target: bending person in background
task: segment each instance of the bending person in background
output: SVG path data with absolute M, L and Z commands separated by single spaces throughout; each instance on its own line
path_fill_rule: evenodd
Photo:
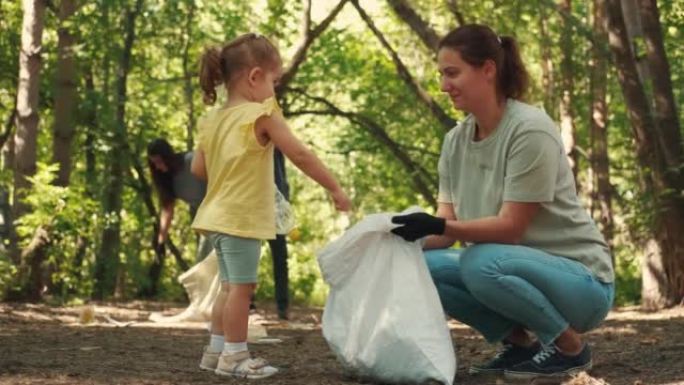
M 193 219 L 198 208 L 206 193 L 206 182 L 195 177 L 190 171 L 193 155 L 193 151 L 176 153 L 168 141 L 162 138 L 157 138 L 149 143 L 147 149 L 147 158 L 154 186 L 159 198 L 161 208 L 159 230 L 156 247 L 163 248 L 172 225 L 177 199 L 186 202 L 189 207 L 191 219 Z M 199 236 L 195 258 L 196 265 L 180 276 L 179 280 L 183 285 L 190 300 L 189 306 L 182 312 L 176 315 L 167 317 L 157 313 L 151 313 L 150 319 L 157 322 L 208 321 L 211 315 L 211 309 L 218 293 L 219 287 L 217 267 L 215 259 L 211 260 L 205 260 L 213 249 L 211 245 L 204 236 Z
M 194 217 L 206 193 L 206 182 L 199 179 L 190 172 L 190 168 L 193 157 L 193 151 L 176 153 L 168 142 L 162 138 L 157 138 L 148 144 L 147 150 L 148 162 L 154 185 L 160 201 L 161 208 L 159 230 L 157 241 L 157 247 L 163 247 L 167 239 L 172 223 L 177 199 L 186 202 L 189 206 L 191 221 Z M 200 236 L 196 254 L 196 263 L 202 261 L 212 250 L 210 243 L 206 242 L 204 237 Z
M 491 361 L 470 367 L 470 374 L 503 374 L 507 377 L 523 379 L 565 375 L 589 369 L 592 363 L 589 345 L 583 341 L 581 334 L 598 327 L 609 311 L 614 297 L 614 275 L 609 247 L 579 200 L 572 171 L 565 156 L 558 129 L 550 117 L 540 109 L 520 101 L 525 92 L 528 78 L 514 38 L 506 36 L 499 37 L 487 26 L 466 24 L 447 34 L 440 43 L 438 61 L 442 91 L 449 95 L 455 107 L 468 113 L 464 121 L 445 136 L 439 163 L 438 209 L 436 217 L 423 213 L 394 217 L 393 221 L 404 225 L 392 231 L 410 241 L 430 235 L 425 241 L 426 260 L 446 313 L 476 329 L 490 342 L 503 344 L 502 350 Z M 456 240 L 465 242 L 465 248 L 450 249 Z

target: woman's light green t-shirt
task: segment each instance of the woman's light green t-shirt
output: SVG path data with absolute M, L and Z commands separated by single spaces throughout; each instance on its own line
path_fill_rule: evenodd
M 553 255 L 569 258 L 581 262 L 600 280 L 607 283 L 615 281 L 609 248 L 595 224 L 579 201 L 573 175 L 565 154 L 558 129 L 549 116 L 535 107 L 509 98 L 501 121 L 493 133 L 482 141 L 474 141 L 475 129 L 475 120 L 472 114 L 445 136 L 439 164 L 439 202 L 452 203 L 458 220 L 469 220 L 498 215 L 504 201 L 517 202 L 539 202 L 541 207 L 524 234 L 521 245 L 539 249 Z

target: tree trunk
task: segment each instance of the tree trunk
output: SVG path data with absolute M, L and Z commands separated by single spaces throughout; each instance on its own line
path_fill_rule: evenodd
M 194 20 L 195 4 L 194 0 L 188 0 L 188 11 L 184 33 L 184 40 L 182 62 L 184 81 L 184 93 L 188 109 L 187 115 L 188 113 L 186 128 L 186 147 L 187 151 L 192 151 L 194 148 L 194 137 L 193 133 L 195 128 L 196 121 L 193 94 L 194 93 L 192 79 L 195 72 L 189 68 L 191 60 L 189 52 L 192 41 L 192 28 L 194 24 Z
M 85 160 L 86 191 L 91 198 L 96 196 L 97 177 L 96 173 L 95 132 L 98 128 L 97 109 L 97 104 L 93 102 L 88 104 L 84 112 L 85 116 L 85 138 L 84 142 Z M 90 100 L 94 100 L 96 96 L 92 67 L 86 71 L 85 78 L 86 98 Z
M 554 68 L 552 49 L 553 44 L 549 36 L 549 16 L 545 5 L 540 5 L 538 9 L 539 13 L 540 47 L 542 75 L 542 86 L 544 98 L 544 107 L 546 111 L 553 119 L 557 119 L 557 100 L 555 91 Z
M 629 44 L 629 48 L 635 62 L 640 80 L 644 86 L 648 83 L 649 72 L 645 58 L 645 50 L 643 40 L 643 30 L 636 0 L 620 0 L 622 7 L 622 14 L 624 21 Z
M 308 114 L 313 115 L 336 116 L 343 117 L 347 119 L 352 123 L 361 127 L 365 130 L 379 142 L 385 146 L 388 150 L 402 165 L 413 181 L 415 189 L 431 206 L 436 208 L 437 204 L 434 194 L 436 187 L 437 181 L 431 180 L 431 175 L 422 167 L 411 159 L 410 155 L 403 150 L 399 144 L 392 139 L 381 125 L 370 118 L 361 114 L 344 111 L 332 103 L 324 97 L 312 96 L 301 90 L 295 89 L 290 90 L 327 107 L 323 110 L 314 110 L 288 111 L 288 116 Z
M 398 17 L 408 25 L 418 36 L 428 49 L 437 54 L 440 38 L 436 31 L 411 7 L 407 0 L 388 0 L 388 2 Z
M 284 95 L 287 88 L 290 83 L 294 78 L 299 69 L 300 65 L 304 62 L 308 50 L 313 43 L 328 27 L 345 6 L 348 0 L 340 0 L 337 4 L 331 11 L 315 28 L 311 29 L 311 16 L 310 12 L 311 8 L 311 1 L 307 1 L 302 25 L 302 40 L 298 45 L 292 58 L 281 76 L 279 84 L 276 88 L 276 95 L 278 100 L 284 100 Z
M 46 251 L 50 241 L 48 233 L 44 228 L 40 227 L 36 231 L 33 238 L 22 254 L 22 260 L 26 261 L 26 266 L 29 270 L 28 279 L 24 284 L 21 297 L 33 301 L 40 301 L 47 283 L 43 265 L 47 258 Z
M 599 44 L 608 40 L 605 11 L 605 0 L 593 0 L 593 28 L 598 38 L 594 42 L 592 48 L 592 58 L 590 79 L 591 85 L 592 105 L 590 121 L 590 135 L 592 139 L 591 163 L 595 180 L 592 197 L 592 207 L 599 205 L 599 222 L 603 235 L 611 248 L 613 243 L 614 225 L 612 207 L 612 187 L 610 181 L 610 173 L 608 152 L 607 113 L 606 95 L 607 91 L 607 66 L 603 46 Z
M 124 172 L 127 168 L 126 160 L 127 132 L 125 117 L 125 113 L 127 97 L 127 78 L 131 64 L 132 49 L 135 38 L 135 21 L 142 8 L 142 0 L 136 0 L 135 9 L 126 11 L 125 26 L 125 40 L 117 71 L 116 102 L 116 115 L 112 147 L 111 160 L 109 164 L 109 169 L 105 177 L 105 195 L 103 205 L 105 214 L 109 219 L 103 231 L 101 247 L 97 257 L 95 276 L 96 280 L 95 293 L 96 298 L 102 299 L 114 294 L 116 288 L 120 262 L 119 257 L 121 236 L 120 229 Z
M 373 21 L 361 6 L 358 0 L 350 0 L 363 20 L 379 41 L 383 47 L 387 50 L 395 66 L 399 76 L 407 86 L 416 96 L 419 102 L 423 104 L 431 113 L 436 120 L 441 124 L 444 131 L 449 131 L 456 125 L 456 121 L 451 117 L 445 111 L 420 84 L 413 76 L 403 62 L 398 54 L 392 47 L 379 29 L 375 25 Z
M 31 274 L 42 276 L 42 252 L 29 254 L 21 255 L 18 244 L 19 240 L 13 225 L 29 210 L 24 200 L 31 185 L 28 178 L 36 173 L 37 147 L 39 120 L 38 110 L 39 106 L 39 78 L 41 65 L 42 36 L 44 25 L 45 2 L 38 0 L 22 0 L 23 13 L 21 44 L 19 58 L 19 78 L 17 90 L 16 109 L 16 131 L 12 144 L 14 148 L 14 180 L 13 203 L 10 232 L 10 255 L 15 264 L 22 266 L 29 265 L 39 270 L 30 270 Z M 20 273 L 20 280 L 24 281 L 24 276 Z
M 75 14 L 77 7 L 75 0 L 61 0 L 59 7 L 58 50 L 56 76 L 56 84 L 54 104 L 54 112 L 55 110 L 53 145 L 53 162 L 58 163 L 59 167 L 57 178 L 55 184 L 61 186 L 68 186 L 71 172 L 71 145 L 74 134 L 74 109 L 77 97 L 76 90 L 77 85 L 76 62 L 74 47 L 75 39 L 70 30 L 70 18 Z
M 12 215 L 12 208 L 10 205 L 10 190 L 4 191 L 3 214 L 6 228 L 5 230 L 8 243 L 7 252 L 14 266 L 19 266 L 21 262 L 20 253 L 18 246 L 18 236 L 16 232 Z M 8 127 L 9 133 L 8 137 L 2 148 L 2 152 L 3 170 L 12 172 L 14 168 L 14 136 L 11 132 L 11 127 Z M 16 120 L 16 107 L 9 118 L 11 120 L 11 124 L 15 126 Z
M 681 191 L 684 187 L 684 176 L 681 171 L 683 159 L 682 154 L 682 141 L 681 132 L 672 85 L 670 67 L 665 50 L 657 5 L 655 0 L 638 0 L 645 43 L 647 63 L 652 84 L 655 124 L 659 132 L 660 146 L 663 152 L 667 175 L 673 185 Z
M 650 243 L 642 264 L 642 306 L 649 309 L 654 309 L 671 306 L 681 303 L 684 298 L 684 223 L 684 202 L 676 195 L 681 194 L 681 172 L 668 170 L 667 155 L 681 153 L 681 141 L 668 142 L 662 139 L 663 132 L 670 132 L 670 128 L 665 128 L 661 132 L 651 112 L 649 97 L 638 73 L 635 56 L 632 52 L 623 14 L 623 9 L 620 0 L 607 0 L 610 41 L 624 98 L 628 107 L 631 124 L 634 131 L 638 159 L 641 167 L 648 171 L 648 185 L 655 199 L 653 235 L 655 239 Z M 648 26 L 652 32 L 654 27 Z M 665 63 L 667 58 L 661 58 Z
M 16 222 L 27 209 L 24 202 L 25 190 L 30 189 L 30 183 L 27 178 L 35 174 L 36 169 L 37 143 L 39 120 L 38 110 L 39 100 L 39 79 L 41 63 L 42 36 L 44 24 L 45 2 L 40 0 L 23 0 L 23 17 L 21 43 L 21 49 L 19 57 L 19 80 L 17 92 L 17 113 L 16 132 L 14 140 L 15 151 L 14 160 L 14 198 L 13 217 Z
M 656 238 L 663 253 L 651 254 L 645 264 L 647 273 L 642 290 L 642 304 L 648 308 L 657 308 L 684 303 L 684 202 L 682 198 L 684 190 L 684 181 L 681 132 L 673 94 L 669 65 L 665 50 L 657 5 L 655 0 L 639 0 L 638 6 L 645 42 L 646 57 L 654 107 L 652 114 L 654 119 L 655 141 L 660 155 L 661 171 L 654 182 L 659 195 L 659 201 Z
M 560 44 L 562 52 L 561 69 L 561 85 L 562 83 L 560 106 L 559 110 L 560 114 L 560 123 L 561 133 L 566 154 L 572 169 L 573 175 L 575 179 L 578 192 L 580 189 L 577 177 L 578 171 L 578 160 L 576 148 L 576 135 L 574 123 L 574 112 L 572 106 L 574 95 L 573 62 L 573 56 L 574 52 L 572 38 L 573 34 L 573 30 L 571 22 L 565 15 L 571 13 L 571 0 L 561 0 L 560 4 L 562 25 L 561 40 Z
M 465 18 L 459 7 L 458 0 L 447 0 L 447 7 L 452 14 L 456 20 L 459 26 L 466 24 Z

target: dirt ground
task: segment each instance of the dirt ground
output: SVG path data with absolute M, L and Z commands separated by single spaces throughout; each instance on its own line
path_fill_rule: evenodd
M 245 381 L 220 378 L 211 373 L 198 371 L 197 365 L 201 350 L 207 339 L 205 325 L 201 323 L 157 324 L 147 321 L 150 311 L 162 311 L 173 315 L 183 309 L 178 305 L 134 302 L 123 304 L 96 304 L 94 322 L 83 324 L 79 322 L 83 307 L 54 307 L 26 304 L 0 304 L 0 384 L 237 384 Z M 572 384 L 684 384 L 684 307 L 655 314 L 641 313 L 635 309 L 619 309 L 613 312 L 601 328 L 590 333 L 587 338 L 594 347 L 594 367 L 584 381 L 572 380 Z M 266 327 L 269 337 L 281 339 L 279 344 L 252 344 L 249 348 L 283 370 L 270 380 L 255 381 L 275 385 L 354 384 L 358 382 L 343 375 L 341 368 L 328 348 L 320 332 L 321 309 L 294 308 L 289 322 L 276 322 L 272 306 L 266 304 L 259 307 L 260 323 Z M 474 377 L 467 374 L 468 365 L 492 357 L 496 347 L 487 344 L 472 330 L 452 320 L 450 324 L 458 361 L 458 372 L 454 384 L 505 384 L 504 379 Z

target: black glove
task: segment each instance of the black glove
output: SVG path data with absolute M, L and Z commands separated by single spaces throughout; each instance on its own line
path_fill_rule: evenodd
M 426 213 L 414 213 L 411 214 L 392 217 L 392 223 L 399 224 L 403 224 L 403 226 L 392 229 L 391 232 L 402 237 L 407 241 L 412 242 L 428 235 L 440 235 L 444 234 L 446 224 L 446 220 L 443 218 L 433 216 Z

